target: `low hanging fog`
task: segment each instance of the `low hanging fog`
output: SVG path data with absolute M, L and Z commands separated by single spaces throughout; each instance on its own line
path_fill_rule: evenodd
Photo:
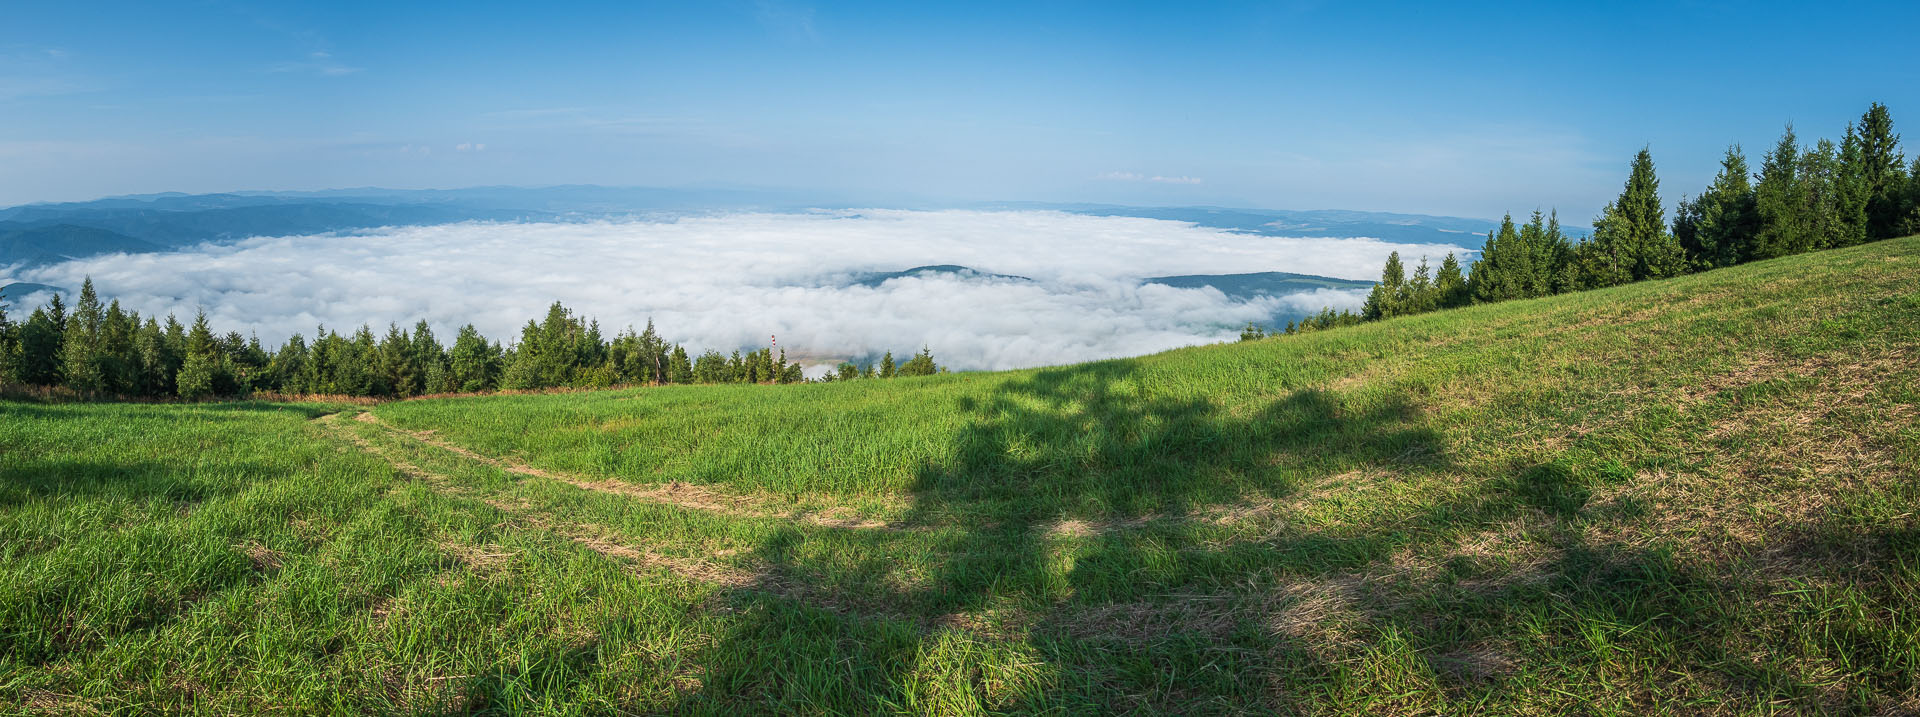
M 1323 289 L 1293 295 L 1235 300 L 1212 288 L 1186 289 L 1139 283 L 1142 277 L 1280 271 L 1352 279 L 1374 279 L 1389 251 L 1436 260 L 1458 246 L 1393 244 L 1370 239 L 1286 238 L 1251 235 L 1162 220 L 1033 212 L 867 210 L 579 223 L 460 223 L 349 234 L 260 238 L 172 253 L 94 257 L 12 274 L 15 279 L 74 288 L 89 274 L 102 294 L 146 315 L 173 313 L 186 320 L 203 307 L 217 330 L 256 331 L 270 346 L 320 325 L 345 332 L 363 324 L 430 322 L 444 342 L 459 325 L 471 322 L 492 339 L 511 341 L 554 300 L 600 321 L 605 334 L 652 319 L 664 336 L 695 351 L 763 346 L 774 333 L 790 355 L 815 363 L 931 347 L 939 361 L 956 369 L 1004 369 L 1123 356 L 1232 339 L 1240 326 L 1285 310 L 1358 309 L 1365 292 Z M 869 275 L 926 265 L 962 265 L 984 274 L 930 273 L 878 281 Z M 13 302 L 16 316 L 47 297 L 29 296 Z

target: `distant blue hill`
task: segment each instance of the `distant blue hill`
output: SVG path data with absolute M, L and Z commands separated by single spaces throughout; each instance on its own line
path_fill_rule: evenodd
M 1395 243 L 1444 243 L 1476 251 L 1497 221 L 1451 217 L 1337 210 L 1300 211 L 1209 207 L 1134 207 L 1118 205 L 1021 202 L 953 205 L 907 197 L 889 203 L 778 189 L 692 189 L 570 185 L 545 187 L 478 187 L 442 190 L 345 189 L 301 192 L 237 192 L 196 195 L 173 193 L 121 196 L 83 202 L 32 204 L 0 209 L 0 239 L 23 232 L 43 231 L 0 247 L 0 265 L 44 263 L 105 253 L 167 250 L 208 242 L 232 242 L 250 237 L 312 234 L 465 221 L 573 221 L 632 216 L 672 216 L 727 211 L 792 211 L 816 208 L 883 206 L 924 209 L 1052 210 L 1095 216 L 1122 216 L 1161 219 L 1271 236 L 1330 237 L 1372 237 Z M 83 234 L 76 229 L 97 230 L 106 234 Z
M 1280 272 L 1261 272 L 1257 273 L 1215 275 L 1185 275 L 1148 278 L 1143 283 L 1161 284 L 1181 288 L 1213 287 L 1233 299 L 1242 301 L 1259 296 L 1282 296 L 1323 289 L 1351 290 L 1356 289 L 1370 289 L 1374 282 Z
M 1232 300 L 1244 302 L 1261 296 L 1280 297 L 1323 289 L 1344 290 L 1369 290 L 1375 282 L 1281 272 L 1261 272 L 1257 273 L 1150 277 L 1140 281 L 1142 285 L 1157 284 L 1186 289 L 1215 288 Z M 843 285 L 876 287 L 889 280 L 906 277 L 950 276 L 962 280 L 994 280 L 1033 281 L 1027 277 L 987 272 L 960 265 L 928 265 L 898 271 L 870 272 L 855 275 Z M 1321 307 L 1293 308 L 1289 306 L 1280 308 L 1262 322 L 1266 327 L 1277 327 L 1317 313 Z
M 1489 232 L 1498 228 L 1498 220 L 1350 210 L 1280 210 L 1198 206 L 1182 207 L 1136 207 L 1119 205 L 1020 202 L 982 205 L 991 208 L 1052 210 L 1092 216 L 1123 216 L 1186 222 L 1202 226 L 1271 236 L 1349 238 L 1368 237 L 1394 243 L 1415 244 L 1451 244 L 1476 252 L 1482 247 Z M 1589 231 L 1578 227 L 1562 227 L 1570 236 L 1585 237 Z
M 0 265 L 18 264 L 30 268 L 83 257 L 114 253 L 143 253 L 163 250 L 160 246 L 103 228 L 62 223 L 37 226 L 0 221 Z
M 12 301 L 43 291 L 61 294 L 71 294 L 70 290 L 63 287 L 27 282 L 16 282 L 0 286 L 0 300 Z M 18 312 L 26 307 L 14 306 L 9 306 L 8 311 Z
M 856 286 L 876 287 L 887 281 L 900 278 L 917 276 L 950 275 L 965 279 L 971 278 L 1031 281 L 1028 277 L 982 272 L 968 267 L 957 265 L 928 265 L 890 272 L 871 272 L 857 275 L 847 285 Z

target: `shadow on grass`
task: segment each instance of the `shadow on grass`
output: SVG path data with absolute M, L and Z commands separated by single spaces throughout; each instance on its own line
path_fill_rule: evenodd
M 1590 505 L 1598 488 L 1633 475 L 1617 463 L 1587 464 L 1562 458 L 1478 475 L 1456 464 L 1444 438 L 1401 392 L 1297 390 L 1241 415 L 1196 397 L 1160 395 L 1131 360 L 1041 371 L 957 406 L 973 417 L 955 441 L 953 462 L 920 466 L 912 522 L 966 525 L 933 542 L 900 545 L 939 556 L 932 571 L 858 602 L 882 607 L 865 614 L 789 601 L 772 584 L 736 591 L 729 599 L 740 611 L 732 631 L 708 652 L 707 680 L 675 708 L 696 713 L 745 709 L 943 710 L 963 705 L 1023 711 L 1309 711 L 1332 695 L 1389 710 L 1370 696 L 1441 693 L 1469 704 L 1538 699 L 1543 674 L 1589 688 L 1621 680 L 1647 680 L 1612 690 L 1612 696 L 1679 695 L 1654 676 L 1684 670 L 1692 688 L 1738 705 L 1782 699 L 1828 707 L 1861 707 L 1871 695 L 1826 693 L 1776 662 L 1747 660 L 1756 598 L 1721 570 L 1688 569 L 1665 547 L 1591 535 L 1629 535 L 1631 530 L 1586 530 L 1641 515 L 1638 506 Z M 1296 500 L 1342 475 L 1390 489 L 1422 477 L 1465 481 L 1451 490 L 1404 491 L 1397 507 L 1373 504 L 1365 521 L 1300 520 Z M 1543 557 L 1528 563 L 1465 554 L 1421 570 L 1398 565 L 1402 556 L 1499 532 L 1514 523 L 1528 524 Z M 796 535 L 782 535 L 756 555 L 782 583 L 805 579 L 811 569 Z M 1011 639 L 1016 656 L 953 658 L 948 626 Z M 1221 526 L 1222 507 L 1267 506 L 1270 529 L 1256 537 Z M 882 553 L 837 566 L 832 577 L 885 574 L 898 566 Z M 986 671 L 992 660 L 1038 665 L 1026 679 Z M 1526 625 L 1537 644 L 1519 644 L 1515 625 Z M 1890 675 L 1905 659 L 1892 654 L 1880 669 Z M 939 674 L 968 683 L 941 688 Z

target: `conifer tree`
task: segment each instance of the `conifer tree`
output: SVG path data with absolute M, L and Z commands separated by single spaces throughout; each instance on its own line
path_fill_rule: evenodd
M 0 384 L 15 380 L 18 357 L 17 329 L 7 316 L 8 307 L 4 295 L 0 295 Z
M 648 379 L 655 383 L 665 383 L 667 379 L 667 356 L 663 341 L 655 329 L 653 322 L 649 318 L 645 329 L 638 341 L 637 354 L 648 371 L 643 378 Z
M 1801 237 L 1803 244 L 1795 248 L 1796 252 L 1813 251 L 1846 244 L 1849 230 L 1842 212 L 1842 188 L 1835 148 L 1831 140 L 1821 139 L 1810 149 L 1801 154 L 1799 174 L 1799 204 L 1805 222 L 1805 231 Z
M 1520 229 L 1517 257 L 1520 261 L 1514 262 L 1512 282 L 1515 298 L 1536 298 L 1555 294 L 1554 286 L 1558 267 L 1566 241 L 1555 216 L 1549 225 L 1544 214 L 1536 208 L 1527 224 Z
M 19 339 L 18 358 L 15 364 L 15 379 L 25 384 L 48 386 L 60 383 L 62 379 L 60 368 L 60 352 L 64 339 L 60 321 L 56 321 L 54 312 L 50 310 L 58 305 L 50 301 L 48 306 L 35 309 L 19 329 Z
M 1643 148 L 1634 159 L 1628 179 L 1620 196 L 1604 208 L 1601 216 L 1596 219 L 1592 236 L 1576 248 L 1575 256 L 1579 284 L 1584 288 L 1600 288 L 1634 281 L 1678 275 L 1686 269 L 1686 254 L 1666 225 L 1663 206 L 1658 195 L 1658 183 L 1649 149 Z
M 1389 318 L 1400 313 L 1400 299 L 1405 281 L 1405 273 L 1403 264 L 1397 251 L 1390 254 L 1383 267 L 1381 280 L 1374 285 L 1362 310 L 1363 315 L 1370 320 Z
M 1748 259 L 1765 259 L 1789 255 L 1806 245 L 1807 223 L 1805 216 L 1799 173 L 1801 165 L 1797 138 L 1790 123 L 1780 140 L 1764 160 L 1756 189 L 1757 230 Z
M 207 321 L 204 311 L 200 311 L 187 335 L 186 355 L 177 380 L 178 394 L 184 398 L 203 398 L 215 395 L 224 373 L 223 355 Z
M 388 332 L 379 345 L 378 369 L 385 379 L 385 383 L 393 396 L 404 397 L 419 395 L 419 379 L 413 358 L 413 345 L 410 337 L 394 323 L 390 323 Z
M 1440 308 L 1452 308 L 1466 305 L 1471 300 L 1467 292 L 1467 283 L 1459 262 L 1454 254 L 1450 252 L 1446 255 L 1435 277 L 1434 285 Z
M 1427 258 L 1423 256 L 1412 277 L 1406 284 L 1405 298 L 1403 302 L 1404 311 L 1409 314 L 1424 313 L 1438 308 L 1438 300 L 1435 294 L 1431 268 Z
M 466 392 L 477 392 L 491 390 L 497 386 L 500 357 L 497 347 L 491 346 L 471 323 L 460 327 L 449 357 L 451 380 L 456 390 Z
M 1867 196 L 1867 236 L 1871 241 L 1897 236 L 1901 228 L 1902 192 L 1907 181 L 1903 156 L 1898 147 L 1900 136 L 1894 133 L 1890 114 L 1885 105 L 1874 102 L 1861 118 L 1859 128 L 1861 147 L 1859 173 L 1864 183 Z
M 896 373 L 896 366 L 892 355 L 890 351 L 885 353 L 881 363 L 880 374 L 880 378 L 893 378 Z
M 1574 280 L 1571 270 L 1573 243 L 1558 223 L 1557 210 L 1549 210 L 1540 244 L 1535 247 L 1533 296 L 1546 296 L 1573 290 Z M 1536 210 L 1536 223 L 1539 216 Z
M 902 377 L 929 376 L 938 372 L 938 368 L 934 361 L 929 348 L 923 345 L 923 350 L 899 367 L 897 375 Z
M 411 356 L 413 368 L 420 380 L 419 388 L 423 394 L 452 392 L 456 390 L 446 351 L 436 338 L 427 322 L 422 318 L 416 324 L 412 332 L 412 347 Z
M 1678 225 L 1680 218 L 1676 216 L 1676 234 L 1694 269 L 1698 270 L 1730 266 L 1747 259 L 1756 229 L 1755 198 L 1747 161 L 1740 146 L 1736 144 L 1728 147 L 1721 163 L 1721 168 L 1710 186 L 1692 204 L 1691 228 L 1686 237 L 1679 237 Z
M 1836 206 L 1840 227 L 1833 246 L 1851 246 L 1867 241 L 1867 207 L 1870 196 L 1870 190 L 1864 167 L 1864 146 L 1854 124 L 1849 122 L 1838 153 L 1835 178 Z
M 257 388 L 263 388 L 265 383 L 262 377 L 266 372 L 268 357 L 260 345 L 256 336 L 244 338 L 236 331 L 231 331 L 219 342 L 224 358 L 226 384 L 215 386 L 219 395 L 243 395 Z
M 1896 234 L 1905 235 L 1920 234 L 1920 157 L 1916 157 L 1907 178 L 1903 213 L 1905 217 Z
M 288 394 L 300 394 L 315 392 L 304 384 L 305 367 L 309 357 L 309 352 L 304 336 L 295 332 L 272 357 L 268 367 L 269 381 L 275 391 Z
M 84 280 L 72 317 L 68 320 L 61 352 L 61 365 L 66 384 L 75 390 L 85 393 L 99 392 L 107 389 L 103 361 L 103 337 L 104 311 L 89 277 Z
M 669 362 L 669 382 L 677 384 L 687 384 L 693 382 L 692 366 L 687 353 L 682 346 L 675 345 L 672 350 Z
M 1479 259 L 1475 261 L 1468 282 L 1473 302 L 1484 303 L 1521 297 L 1522 264 L 1525 253 L 1518 230 L 1512 220 L 1511 214 L 1506 214 L 1496 232 L 1490 232 Z
M 109 393 L 127 395 L 137 393 L 139 389 L 138 372 L 140 361 L 135 345 L 135 335 L 138 329 L 138 315 L 124 312 L 117 299 L 109 302 L 102 324 L 98 361 L 103 381 L 103 390 Z

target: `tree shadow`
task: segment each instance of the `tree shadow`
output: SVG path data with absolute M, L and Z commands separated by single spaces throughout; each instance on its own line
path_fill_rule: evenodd
M 955 403 L 969 417 L 948 458 L 918 467 L 909 524 L 947 529 L 873 538 L 871 554 L 825 563 L 803 551 L 804 535 L 782 533 L 753 556 L 769 567 L 766 581 L 722 595 L 738 618 L 706 653 L 707 680 L 672 706 L 676 711 L 782 710 L 943 710 L 924 701 L 938 675 L 969 682 L 947 690 L 975 707 L 1021 711 L 1313 711 L 1306 702 L 1343 691 L 1406 695 L 1436 688 L 1467 705 L 1538 698 L 1540 671 L 1685 670 L 1732 705 L 1783 699 L 1860 707 L 1860 696 L 1825 695 L 1780 663 L 1745 660 L 1739 649 L 1754 624 L 1751 587 L 1722 567 L 1678 560 L 1672 548 L 1607 526 L 1641 517 L 1644 507 L 1593 501 L 1605 486 L 1633 477 L 1618 464 L 1557 456 L 1505 468 L 1458 465 L 1445 437 L 1404 391 L 1388 386 L 1338 393 L 1304 387 L 1243 408 L 1161 388 L 1135 361 L 1110 361 L 1031 373 Z M 903 550 L 936 556 L 928 572 L 835 604 L 810 602 L 789 587 L 812 578 L 888 574 Z M 1528 524 L 1542 556 L 1519 564 L 1453 554 L 1437 565 L 1403 565 L 1421 554 L 1498 533 L 1514 523 Z M 1390 491 L 1354 521 L 1304 515 L 1300 505 L 1363 488 Z M 954 627 L 1012 651 L 971 665 L 953 655 Z M 989 659 L 1037 666 L 1029 681 L 985 674 Z M 1542 633 L 1552 647 L 1514 643 L 1517 623 Z M 1914 542 L 1911 531 L 1884 537 L 1893 546 Z M 1369 685 L 1397 675 L 1411 683 Z M 1398 664 L 1366 673 L 1363 664 Z M 1465 479 L 1436 489 L 1436 479 Z
M 1352 471 L 1444 470 L 1450 463 L 1446 446 L 1403 396 L 1384 396 L 1352 405 L 1322 390 L 1296 390 L 1246 414 L 1229 411 L 1201 396 L 1161 392 L 1136 361 L 1120 360 L 1035 372 L 981 396 L 960 397 L 954 407 L 970 416 L 947 459 L 918 467 L 908 525 L 961 526 L 934 537 L 901 537 L 902 549 L 923 550 L 941 556 L 931 573 L 898 588 L 854 602 L 886 606 L 881 613 L 855 617 L 774 597 L 792 593 L 767 582 L 728 598 L 751 606 L 751 615 L 717 646 L 706 686 L 677 707 L 699 712 L 783 701 L 806 692 L 783 682 L 794 674 L 791 663 L 892 665 L 843 676 L 829 691 L 864 710 L 911 703 L 915 663 L 926 658 L 927 642 L 945 626 L 973 623 L 996 611 L 1040 615 L 1029 644 L 1044 653 L 1060 646 L 1046 628 L 1046 614 L 1126 600 L 1227 574 L 1275 568 L 1332 572 L 1383 558 L 1393 542 L 1390 531 L 1348 536 L 1306 535 L 1281 549 L 1247 544 L 1205 549 L 1222 515 L 1251 506 L 1270 506 L 1296 493 L 1310 477 Z M 754 555 L 783 586 L 814 572 L 787 537 L 765 545 Z M 881 574 L 897 567 L 881 554 L 838 571 Z M 1063 580 L 1057 567 L 1064 537 L 1084 545 Z M 809 639 L 801 629 L 824 628 L 831 621 L 836 640 Z M 1148 582 L 1139 577 L 1146 565 L 1158 566 Z M 779 644 L 785 655 L 767 653 L 767 644 Z

